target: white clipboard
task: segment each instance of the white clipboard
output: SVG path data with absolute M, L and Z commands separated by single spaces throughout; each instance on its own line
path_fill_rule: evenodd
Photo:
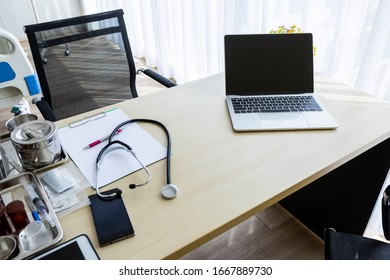
M 105 112 L 101 115 L 95 115 L 90 118 L 86 118 L 64 127 L 58 129 L 58 133 L 63 148 L 77 166 L 93 188 L 96 188 L 96 160 L 100 151 L 108 142 L 104 142 L 87 150 L 82 149 L 87 145 L 107 135 L 110 135 L 114 128 L 122 122 L 130 119 L 120 108 Z M 138 125 L 134 123 L 124 126 L 122 132 L 114 136 L 114 139 L 122 141 L 131 147 L 143 164 L 146 166 L 158 161 L 166 157 L 166 148 L 147 132 Z M 100 187 L 104 186 L 121 178 L 142 168 L 141 166 L 131 154 L 123 150 L 121 151 L 114 151 L 106 154 L 104 158 L 100 163 L 99 179 L 98 183 Z

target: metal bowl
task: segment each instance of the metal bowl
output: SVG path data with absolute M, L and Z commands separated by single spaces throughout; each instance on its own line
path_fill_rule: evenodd
M 15 238 L 11 236 L 0 236 L 0 260 L 6 260 L 13 259 L 19 252 L 19 250 L 16 238 Z
M 22 114 L 14 117 L 6 122 L 5 125 L 8 129 L 10 133 L 18 126 L 22 124 L 30 121 L 34 121 L 38 119 L 39 118 L 35 115 L 26 113 L 28 114 Z

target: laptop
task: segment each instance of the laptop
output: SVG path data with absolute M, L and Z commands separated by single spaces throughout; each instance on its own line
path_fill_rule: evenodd
M 315 96 L 314 90 L 313 52 L 312 33 L 296 33 L 294 34 L 261 34 L 225 35 L 224 41 L 225 45 L 225 68 L 226 100 L 234 131 L 290 130 L 321 129 L 335 129 L 337 124 L 330 114 Z

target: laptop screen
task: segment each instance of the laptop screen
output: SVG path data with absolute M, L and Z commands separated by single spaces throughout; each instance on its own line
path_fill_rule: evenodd
M 256 34 L 234 35 L 225 35 L 225 68 L 226 90 L 227 95 L 250 95 L 283 94 L 312 93 L 314 88 L 313 57 L 312 33 L 300 33 L 298 34 Z

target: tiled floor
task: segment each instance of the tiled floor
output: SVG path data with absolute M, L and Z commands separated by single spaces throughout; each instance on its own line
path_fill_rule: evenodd
M 323 259 L 323 241 L 304 226 L 292 216 L 282 207 L 277 204 L 261 212 L 191 252 L 181 258 L 186 260 L 207 259 L 211 260 L 222 259 L 236 259 L 245 260 L 262 259 L 285 260 L 301 260 L 308 259 L 319 260 Z

